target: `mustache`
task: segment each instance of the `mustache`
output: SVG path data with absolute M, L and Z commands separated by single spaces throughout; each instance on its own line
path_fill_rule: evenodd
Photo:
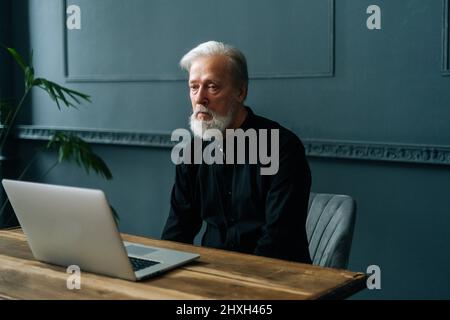
M 213 112 L 204 106 L 205 105 L 197 104 L 194 109 L 193 116 L 196 117 L 200 112 L 205 113 L 213 117 L 215 116 L 214 112 Z

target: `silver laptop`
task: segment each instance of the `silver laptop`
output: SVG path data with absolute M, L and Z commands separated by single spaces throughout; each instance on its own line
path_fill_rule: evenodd
M 136 281 L 158 274 L 186 263 L 198 258 L 198 254 L 147 246 L 135 243 L 123 242 L 105 195 L 101 190 L 70 187 L 2 179 L 3 185 L 36 260 L 63 266 L 77 265 L 81 270 L 129 280 Z

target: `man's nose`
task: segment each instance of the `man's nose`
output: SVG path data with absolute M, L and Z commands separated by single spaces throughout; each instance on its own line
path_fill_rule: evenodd
M 206 90 L 202 87 L 200 87 L 197 93 L 196 99 L 196 103 L 199 104 L 203 104 L 201 105 L 207 106 L 208 104 L 207 90 Z

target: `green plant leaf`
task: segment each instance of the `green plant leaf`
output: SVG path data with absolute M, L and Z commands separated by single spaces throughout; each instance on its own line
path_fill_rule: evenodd
M 86 94 L 82 93 L 78 91 L 63 87 L 60 88 L 66 93 L 72 96 L 73 95 L 77 96 L 89 102 L 91 102 L 90 96 Z
M 7 47 L 6 49 L 11 55 L 21 68 L 25 73 L 27 66 L 24 61 L 24 60 L 18 52 L 13 48 Z
M 80 92 L 67 88 L 63 87 L 58 84 L 43 78 L 38 78 L 33 80 L 33 85 L 38 87 L 42 89 L 48 93 L 51 99 L 55 101 L 60 110 L 60 103 L 64 104 L 66 107 L 70 107 L 77 108 L 77 107 L 73 102 L 69 100 L 69 96 L 75 103 L 80 104 L 81 99 L 90 102 L 90 96 Z
M 78 104 L 80 104 L 81 103 L 79 99 L 73 94 L 72 94 L 69 89 L 66 93 Z M 88 99 L 85 99 L 90 102 L 89 98 L 89 96 Z
M 66 99 L 63 92 L 59 86 L 56 86 L 55 89 L 57 91 L 58 95 L 62 101 L 63 101 L 66 106 L 70 106 L 71 105 Z
M 68 135 L 64 133 L 58 132 L 52 138 L 47 145 L 47 149 L 51 149 L 55 148 L 58 149 L 58 162 L 69 161 L 75 161 L 78 165 L 83 167 L 89 175 L 91 170 L 107 179 L 112 179 L 112 174 L 105 162 L 96 154 L 95 154 L 87 142 L 76 136 Z
M 24 72 L 25 92 L 15 108 L 16 102 L 12 99 L 8 100 L 4 99 L 0 101 L 0 152 L 1 152 L 7 140 L 22 107 L 25 103 L 27 97 L 33 87 L 37 87 L 45 91 L 56 104 L 60 111 L 62 105 L 75 108 L 83 101 L 91 102 L 89 95 L 62 86 L 56 83 L 43 78 L 35 78 L 35 71 L 33 67 L 33 51 L 31 51 L 30 58 L 30 65 L 28 66 L 20 54 L 13 48 L 9 48 L 1 44 L 0 47 L 4 47 Z M 75 136 L 62 133 L 56 133 L 45 147 L 46 150 L 53 149 L 57 150 L 58 160 L 45 172 L 44 177 L 54 168 L 60 163 L 64 161 L 75 161 L 75 163 L 84 168 L 88 174 L 93 171 L 107 179 L 112 179 L 112 174 L 105 162 L 98 156 L 84 140 Z M 19 178 L 23 176 L 32 165 L 29 164 Z M 118 220 L 117 212 L 111 207 L 116 220 Z M 0 216 L 2 210 L 0 208 Z
M 32 87 L 34 82 L 34 69 L 31 67 L 26 67 L 25 72 L 25 87 L 28 89 Z

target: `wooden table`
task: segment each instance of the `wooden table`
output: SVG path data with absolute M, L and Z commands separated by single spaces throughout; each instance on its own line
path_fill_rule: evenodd
M 7 299 L 187 299 L 255 299 L 259 300 L 345 298 L 365 288 L 366 276 L 362 273 L 356 273 L 344 270 L 332 269 L 244 254 L 128 235 L 123 235 L 124 240 L 155 246 L 188 251 L 198 253 L 201 257 L 196 261 L 156 277 L 138 283 L 82 272 L 80 290 L 68 290 L 65 284 L 69 275 L 65 268 L 36 261 L 33 257 L 21 228 L 13 230 L 0 230 L 0 298 Z

